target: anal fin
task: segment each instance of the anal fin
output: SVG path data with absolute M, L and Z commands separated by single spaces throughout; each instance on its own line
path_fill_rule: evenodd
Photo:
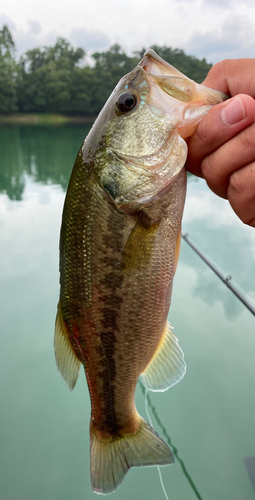
M 170 325 L 167 321 L 165 330 L 162 336 L 161 341 L 153 357 L 141 375 L 142 381 L 146 388 L 151 391 L 159 391 L 163 392 L 180 381 L 186 373 L 186 365 L 183 353 L 178 343 L 178 340 L 171 330 Z
M 71 344 L 62 316 L 61 307 L 59 302 L 58 309 L 56 319 L 55 328 L 54 343 L 56 363 L 59 371 L 70 390 L 74 388 L 76 383 L 79 376 L 80 367 L 81 363 L 74 351 Z

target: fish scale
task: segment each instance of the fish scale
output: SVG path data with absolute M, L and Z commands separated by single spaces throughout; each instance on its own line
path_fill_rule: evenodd
M 63 213 L 60 243 L 60 294 L 55 332 L 55 354 L 58 367 L 68 386 L 73 389 L 79 375 L 80 364 L 84 366 L 91 399 L 90 446 L 92 488 L 95 492 L 106 494 L 117 488 L 130 468 L 134 466 L 171 464 L 175 461 L 172 452 L 148 423 L 143 420 L 136 410 L 134 396 L 139 375 L 148 390 L 164 391 L 182 379 L 186 370 L 183 353 L 167 321 L 174 275 L 180 250 L 181 223 L 186 191 L 186 175 L 184 167 L 187 154 L 187 145 L 184 139 L 193 133 L 198 122 L 209 108 L 226 98 L 222 93 L 208 89 L 189 80 L 149 49 L 139 65 L 121 80 L 107 102 L 78 153 L 67 192 Z

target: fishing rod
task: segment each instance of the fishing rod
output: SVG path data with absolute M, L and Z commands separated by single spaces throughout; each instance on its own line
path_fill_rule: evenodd
M 201 251 L 195 244 L 191 242 L 188 236 L 188 234 L 182 234 L 182 237 L 186 242 L 213 271 L 221 280 L 236 296 L 249 310 L 255 317 L 255 308 L 237 288 L 232 282 L 232 276 L 229 275 L 225 276 Z

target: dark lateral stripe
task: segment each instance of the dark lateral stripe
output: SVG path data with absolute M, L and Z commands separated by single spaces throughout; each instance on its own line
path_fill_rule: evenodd
M 102 421 L 100 425 L 102 431 L 105 430 L 115 435 L 119 432 L 115 410 L 115 381 L 117 377 L 115 359 L 117 335 L 120 330 L 120 311 L 123 300 L 121 293 L 121 289 L 124 277 L 121 265 L 121 259 L 123 251 L 123 221 L 118 213 L 114 215 L 111 213 L 107 221 L 107 233 L 103 235 L 102 240 L 103 246 L 100 260 L 102 276 L 99 283 L 101 289 L 100 298 L 101 306 L 99 310 L 100 324 L 100 330 L 99 334 L 102 352 L 100 376 L 102 377 L 103 405 L 103 412 Z

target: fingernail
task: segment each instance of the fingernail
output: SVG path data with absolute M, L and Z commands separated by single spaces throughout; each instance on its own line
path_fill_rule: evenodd
M 237 97 L 229 103 L 222 111 L 221 114 L 221 118 L 223 122 L 227 125 L 233 125 L 241 121 L 246 117 L 246 113 L 245 108 L 242 101 L 239 97 Z

